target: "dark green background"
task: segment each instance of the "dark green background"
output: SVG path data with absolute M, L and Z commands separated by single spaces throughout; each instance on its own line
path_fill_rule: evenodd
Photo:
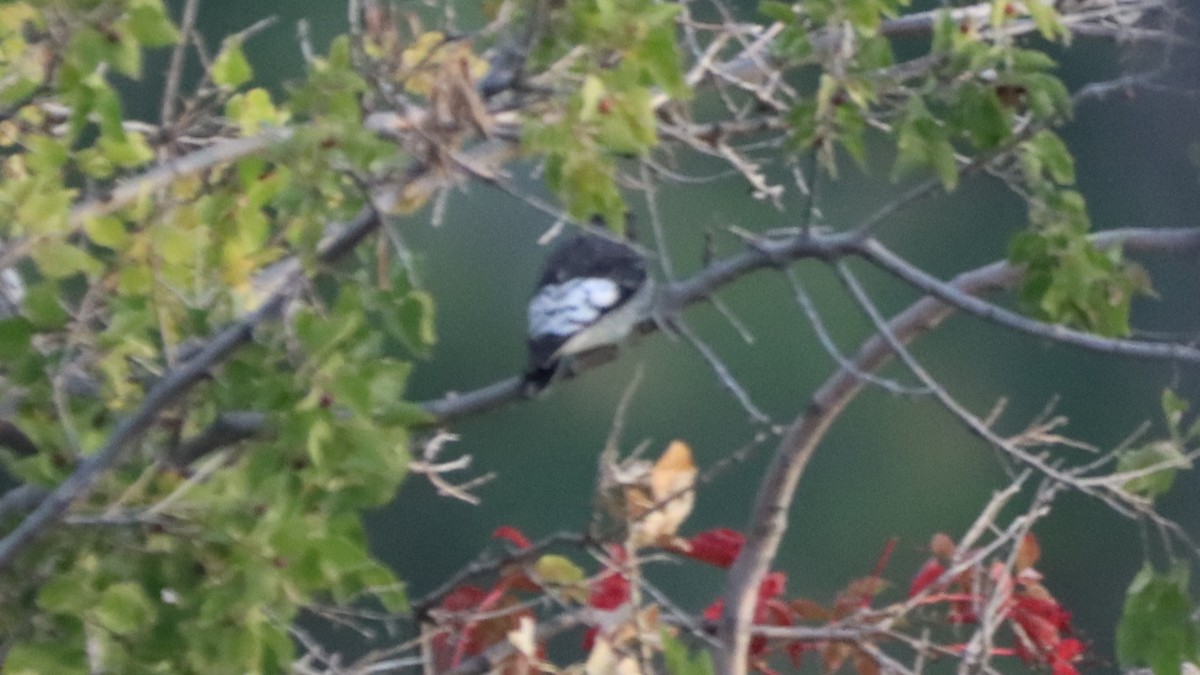
M 412 477 L 392 504 L 369 517 L 373 548 L 421 596 L 477 554 L 497 526 L 514 525 L 533 537 L 582 527 L 588 517 L 595 462 L 617 400 L 638 364 L 646 370 L 626 436 L 627 447 L 649 438 L 657 449 L 676 436 L 690 442 L 704 467 L 745 443 L 752 433 L 743 413 L 692 347 L 656 334 L 625 353 L 621 362 L 558 388 L 551 396 L 463 422 L 453 429 L 463 437 L 450 451 L 475 457 L 470 476 L 494 470 L 500 478 L 480 490 L 481 508 L 438 497 L 422 478 Z M 900 398 L 872 389 L 858 398 L 832 429 L 804 476 L 776 567 L 789 573 L 789 593 L 827 601 L 851 578 L 868 574 L 888 537 L 901 538 L 888 575 L 897 585 L 885 598 L 897 600 L 925 554 L 920 548 L 936 530 L 958 537 L 990 495 L 1007 483 L 993 453 L 931 400 Z M 410 396 L 419 400 L 474 388 L 518 372 L 524 364 L 524 305 L 543 257 L 535 239 L 551 224 L 547 217 L 485 185 L 471 184 L 451 196 L 444 225 L 431 229 L 426 211 L 396 222 L 424 259 L 425 281 L 437 300 L 438 347 L 415 369 Z M 982 414 L 1002 396 L 1011 401 L 999 429 L 1015 432 L 1058 395 L 1058 412 L 1070 416 L 1069 434 L 1103 448 L 1112 447 L 1145 420 L 1160 421 L 1159 394 L 1167 385 L 1200 402 L 1195 373 L 1165 364 L 1115 359 L 1055 346 L 958 316 L 913 348 L 936 377 L 973 410 Z M 1200 169 L 1188 160 L 1188 149 L 1200 142 L 1200 118 L 1195 97 L 1141 93 L 1085 104 L 1065 130 L 1096 229 L 1136 226 L 1195 227 L 1200 206 Z M 759 339 L 748 347 L 713 309 L 700 307 L 686 314 L 691 326 L 717 349 L 762 407 L 782 423 L 791 419 L 833 367 L 779 275 L 763 273 L 731 285 L 722 296 Z M 1111 659 L 1112 632 L 1127 584 L 1144 559 L 1140 528 L 1087 498 L 1068 495 L 1036 530 L 1043 546 L 1046 581 L 1103 659 Z M 1024 206 L 989 178 L 967 179 L 957 193 L 923 202 L 888 221 L 881 234 L 896 250 L 943 278 L 1004 256 L 1007 238 L 1024 225 Z M 344 5 L 326 0 L 259 2 L 204 0 L 200 26 L 214 46 L 221 36 L 273 13 L 281 20 L 247 48 L 259 82 L 273 88 L 301 72 L 295 21 L 308 18 L 318 51 L 345 26 Z M 661 201 L 676 267 L 685 273 L 698 267 L 702 231 L 735 225 L 752 230 L 794 224 L 797 217 L 751 200 L 743 183 L 729 182 L 664 190 Z M 1144 329 L 1200 334 L 1200 269 L 1196 259 L 1147 259 L 1160 297 L 1137 300 L 1134 324 Z M 744 527 L 771 444 L 702 491 L 686 532 L 717 526 Z M 900 188 L 888 182 L 889 155 L 874 147 L 869 177 L 846 163 L 840 183 L 824 186 L 822 205 L 830 224 L 847 225 L 887 201 Z M 868 325 L 826 267 L 811 260 L 796 266 L 844 350 L 850 352 L 870 333 Z M 1071 85 L 1128 73 L 1146 48 L 1082 43 L 1064 57 L 1064 75 Z M 687 609 L 699 611 L 721 590 L 723 575 L 694 565 L 660 565 L 650 576 Z M 1199 478 L 1187 474 L 1162 506 L 1196 532 Z M 875 271 L 859 268 L 881 306 L 893 312 L 917 296 Z M 1175 54 L 1172 82 L 1181 88 L 1200 84 L 1195 50 Z M 523 164 L 512 175 L 526 190 L 541 191 Z M 156 118 L 157 100 L 133 101 L 135 114 Z M 157 72 L 150 72 L 141 91 L 158 91 Z M 701 173 L 714 166 L 700 161 L 685 168 Z M 717 237 L 726 253 L 737 245 L 728 237 Z

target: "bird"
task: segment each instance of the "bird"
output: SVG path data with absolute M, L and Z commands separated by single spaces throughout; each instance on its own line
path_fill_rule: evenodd
M 645 259 L 635 248 L 621 240 L 584 231 L 571 235 L 559 244 L 548 257 L 528 306 L 528 346 L 530 361 L 524 380 L 523 392 L 530 396 L 540 393 L 579 358 L 591 353 L 615 349 L 629 337 L 637 323 L 643 319 L 654 302 L 654 282 L 647 272 Z

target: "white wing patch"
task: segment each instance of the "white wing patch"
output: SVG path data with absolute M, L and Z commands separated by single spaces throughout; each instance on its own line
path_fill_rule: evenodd
M 613 308 L 620 298 L 618 285 L 610 279 L 593 277 L 571 279 L 561 284 L 544 286 L 530 302 L 528 307 L 529 335 L 534 338 L 546 335 L 568 336 L 576 333 L 594 322 L 605 312 Z

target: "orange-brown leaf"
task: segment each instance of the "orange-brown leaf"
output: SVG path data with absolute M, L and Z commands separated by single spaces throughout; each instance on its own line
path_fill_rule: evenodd
M 953 556 L 956 550 L 956 546 L 952 538 L 946 534 L 939 532 L 932 537 L 929 547 L 931 554 L 943 560 L 948 560 Z
M 878 662 L 869 654 L 861 649 L 856 649 L 854 653 L 854 666 L 858 675 L 879 675 L 880 671 Z
M 798 621 L 817 622 L 827 622 L 833 619 L 832 612 L 815 601 L 805 598 L 793 600 L 789 603 Z
M 672 442 L 650 471 L 648 496 L 633 489 L 626 490 L 627 507 L 631 515 L 644 512 L 651 507 L 657 507 L 645 515 L 634 529 L 634 544 L 640 546 L 666 539 L 674 535 L 680 526 L 690 514 L 694 505 L 694 484 L 697 472 L 690 449 L 686 443 L 677 440 Z
M 1015 561 L 1015 569 L 1019 572 L 1034 566 L 1041 556 L 1040 546 L 1035 536 L 1027 533 L 1022 539 L 1019 545 Z
M 851 656 L 855 649 L 852 643 L 835 641 L 829 643 L 821 650 L 821 654 L 825 673 L 834 673 L 841 668 L 847 658 Z

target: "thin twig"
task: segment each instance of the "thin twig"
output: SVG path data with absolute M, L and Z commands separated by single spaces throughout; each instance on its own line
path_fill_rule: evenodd
M 754 422 L 761 424 L 771 425 L 771 418 L 755 404 L 748 393 L 717 354 L 714 349 L 702 340 L 682 319 L 677 317 L 672 322 L 672 327 L 697 349 L 708 363 L 718 378 L 723 387 L 730 392 Z
M 893 253 L 877 240 L 867 239 L 857 245 L 863 257 L 908 284 L 953 306 L 957 309 L 1004 327 L 1024 333 L 1049 339 L 1059 343 L 1108 354 L 1137 358 L 1167 360 L 1200 365 L 1200 349 L 1186 345 L 1103 337 L 1054 324 L 1049 324 L 1033 320 L 999 306 L 968 295 L 939 280 Z M 1010 267 L 1010 274 L 1016 279 L 1019 273 L 1018 269 Z
M 842 368 L 867 382 L 878 386 L 891 393 L 899 395 L 927 395 L 931 392 L 925 387 L 911 387 L 895 381 L 859 371 L 851 360 L 845 357 L 834 342 L 813 302 L 793 270 L 788 267 L 786 275 L 792 286 L 797 301 L 814 329 L 819 341 L 826 351 L 837 363 Z
M 198 13 L 199 0 L 186 0 L 179 26 L 180 40 L 174 47 L 167 72 L 160 115 L 160 125 L 164 130 L 172 126 L 177 96 L 178 97 L 187 48 L 191 41 L 191 36 L 194 29 Z

